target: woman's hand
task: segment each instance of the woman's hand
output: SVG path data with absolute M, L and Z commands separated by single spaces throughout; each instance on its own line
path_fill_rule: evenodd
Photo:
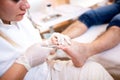
M 44 47 L 41 46 L 40 43 L 36 43 L 38 44 L 35 44 L 29 47 L 26 51 L 26 52 L 21 55 L 16 61 L 16 62 L 24 65 L 27 69 L 28 70 L 32 67 L 34 67 L 40 64 L 41 64 L 46 61 L 46 60 L 48 56 L 52 51 L 53 49 L 52 48 Z

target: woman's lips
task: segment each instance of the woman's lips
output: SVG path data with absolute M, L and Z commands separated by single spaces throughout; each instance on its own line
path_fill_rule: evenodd
M 20 13 L 22 14 L 18 14 L 22 16 L 26 14 L 24 13 Z

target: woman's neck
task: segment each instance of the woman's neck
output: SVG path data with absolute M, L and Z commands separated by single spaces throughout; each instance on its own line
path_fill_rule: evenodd
M 3 20 L 1 21 L 5 24 L 10 24 L 10 21 Z

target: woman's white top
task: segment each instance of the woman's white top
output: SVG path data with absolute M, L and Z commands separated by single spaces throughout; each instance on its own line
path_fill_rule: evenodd
M 20 45 L 20 48 L 17 48 L 13 46 L 7 41 L 1 37 L 0 38 L 0 76 L 2 76 L 11 66 L 15 61 L 17 57 L 19 57 L 23 51 L 24 51 L 31 45 L 38 42 L 41 42 L 42 40 L 40 36 L 40 34 L 38 30 L 34 28 L 30 21 L 25 17 L 24 19 L 18 22 L 11 22 L 11 25 L 6 24 L 2 24 L 4 23 L 0 20 L 0 31 L 1 31 L 11 39 L 15 42 Z M 38 74 L 42 76 L 41 79 L 39 75 L 39 78 L 40 80 L 44 80 L 44 79 L 46 76 L 48 72 L 47 70 L 48 70 L 47 64 L 45 63 L 43 63 L 43 64 L 35 68 L 31 69 L 28 73 L 25 78 L 25 80 L 33 80 L 32 75 L 34 74 L 35 76 L 35 73 L 37 77 L 38 76 L 37 73 L 40 73 Z M 38 79 L 34 79 L 37 80 L 38 80 Z

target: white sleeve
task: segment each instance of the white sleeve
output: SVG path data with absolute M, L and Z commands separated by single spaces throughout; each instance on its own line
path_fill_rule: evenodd
M 13 45 L 11 45 L 6 41 L 0 37 L 0 77 L 3 73 L 4 74 L 5 71 L 13 64 L 16 59 L 20 54 L 16 51 L 14 47 L 11 46 Z

